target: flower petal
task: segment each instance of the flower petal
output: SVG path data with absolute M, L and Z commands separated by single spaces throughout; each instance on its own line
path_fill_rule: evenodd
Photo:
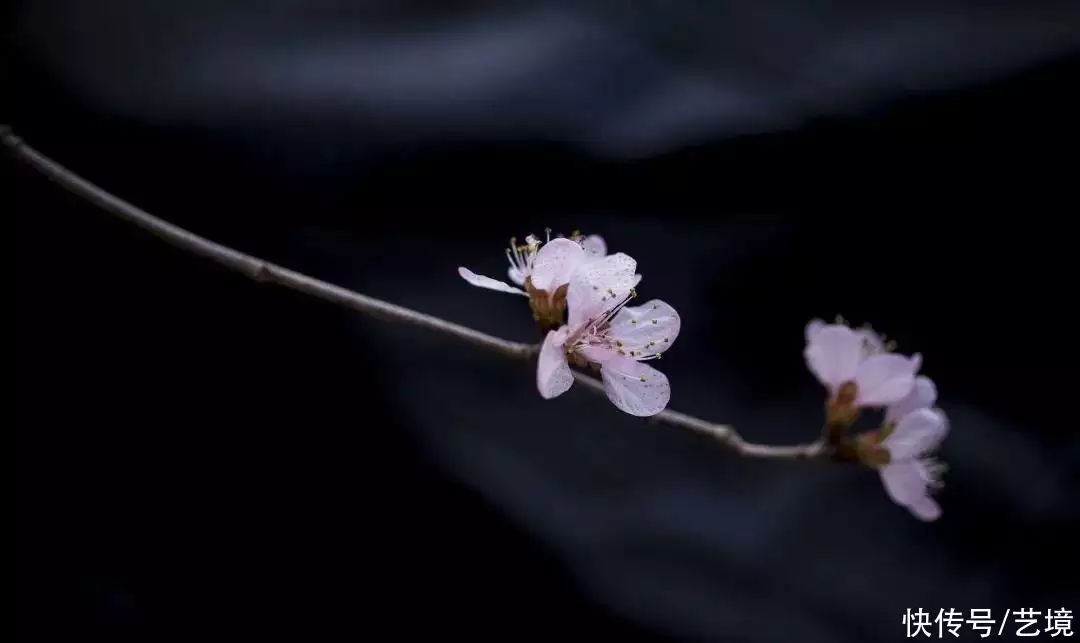
M 604 304 L 608 302 L 607 293 L 598 286 L 590 283 L 586 270 L 582 269 L 572 278 L 567 290 L 567 324 L 575 331 L 579 330 L 584 323 L 599 316 L 603 312 Z
M 815 318 L 808 323 L 805 329 L 805 339 L 808 344 L 812 343 L 819 332 L 828 326 L 822 319 Z
M 935 384 L 926 376 L 920 375 L 915 378 L 914 385 L 910 393 L 904 398 L 887 408 L 885 418 L 886 422 L 895 422 L 901 418 L 918 409 L 931 408 L 937 400 L 937 390 Z
M 854 379 L 863 358 L 862 338 L 848 327 L 841 325 L 827 325 L 815 333 L 813 339 L 804 350 L 804 356 L 810 369 L 821 383 L 833 390 L 846 382 Z
M 607 252 L 607 248 L 605 240 L 600 235 L 589 235 L 580 242 L 588 258 L 600 258 L 606 256 Z
M 941 515 L 941 509 L 938 503 L 932 497 L 924 496 L 908 506 L 909 511 L 916 517 L 924 521 L 929 522 L 937 520 Z
M 921 463 L 911 460 L 907 460 L 898 463 L 894 463 L 884 466 L 879 470 L 886 492 L 895 503 L 905 507 L 916 517 L 924 521 L 933 521 L 939 518 L 941 514 L 940 506 L 928 493 L 926 479 L 921 468 Z
M 524 291 L 505 283 L 486 276 L 478 275 L 463 267 L 459 267 L 458 270 L 460 276 L 472 285 L 501 292 L 513 294 L 527 295 Z
M 949 427 L 946 417 L 940 411 L 933 409 L 916 409 L 901 418 L 886 439 L 881 443 L 889 452 L 892 463 L 916 458 L 937 448 L 948 433 Z
M 897 504 L 907 507 L 923 498 L 927 497 L 927 485 L 915 461 L 906 460 L 888 464 L 880 468 L 879 472 L 886 491 L 890 498 Z
M 569 330 L 566 325 L 555 331 L 549 331 L 544 341 L 539 354 L 537 366 L 537 384 L 539 392 L 544 399 L 551 399 L 565 393 L 573 385 L 573 374 L 568 363 L 564 346 Z
M 560 286 L 569 282 L 572 276 L 578 267 L 585 259 L 585 253 L 580 244 L 566 238 L 556 238 L 543 245 L 537 253 L 533 263 L 530 276 L 533 287 L 537 289 L 552 292 Z
M 666 375 L 644 363 L 627 358 L 617 356 L 603 362 L 601 373 L 608 398 L 615 406 L 624 412 L 635 416 L 646 417 L 660 413 L 667 405 L 670 398 L 670 386 Z
M 521 287 L 524 287 L 526 277 L 525 276 L 520 269 L 515 266 L 510 266 L 508 269 L 508 276 L 513 283 Z
M 855 378 L 858 389 L 856 404 L 860 406 L 881 406 L 897 403 L 911 393 L 915 380 L 915 375 L 921 364 L 921 356 L 917 354 L 909 358 L 900 354 L 885 353 L 870 356 L 859 365 Z
M 625 307 L 618 312 L 611 321 L 608 337 L 618 342 L 618 347 L 631 357 L 639 360 L 652 358 L 666 350 L 676 339 L 680 331 L 681 321 L 677 311 L 664 301 L 653 299 L 638 307 Z
M 567 290 L 568 325 L 575 330 L 588 320 L 594 318 L 618 304 L 634 288 L 635 280 L 636 260 L 622 253 L 618 253 L 583 264 L 574 274 Z

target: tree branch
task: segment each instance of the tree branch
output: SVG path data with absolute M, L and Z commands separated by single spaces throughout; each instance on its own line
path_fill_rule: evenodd
M 0 137 L 14 155 L 63 187 L 122 219 L 140 227 L 179 248 L 215 261 L 256 281 L 277 284 L 377 318 L 408 323 L 435 331 L 514 359 L 529 360 L 537 353 L 537 346 L 507 340 L 429 315 L 355 292 L 266 261 L 212 241 L 163 220 L 111 194 L 67 169 L 23 142 L 7 125 L 0 125 Z M 823 441 L 791 446 L 770 446 L 746 442 L 731 426 L 716 424 L 672 410 L 664 410 L 649 420 L 692 430 L 710 436 L 739 454 L 748 457 L 779 459 L 807 459 L 825 457 L 828 450 Z M 574 372 L 577 382 L 592 391 L 604 394 L 603 383 L 581 372 Z

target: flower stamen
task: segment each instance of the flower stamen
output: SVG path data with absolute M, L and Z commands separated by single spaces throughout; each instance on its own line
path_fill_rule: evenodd
M 625 354 L 622 350 L 622 343 L 617 340 L 613 342 L 606 337 L 608 325 L 615 315 L 626 306 L 628 302 L 637 296 L 636 290 L 631 288 L 629 292 L 624 296 L 613 306 L 594 318 L 587 320 L 576 333 L 569 338 L 566 343 L 568 350 L 572 351 L 589 344 L 608 345 L 614 345 L 620 354 Z M 612 298 L 618 297 L 614 291 L 609 289 Z M 601 298 L 606 301 L 607 296 Z

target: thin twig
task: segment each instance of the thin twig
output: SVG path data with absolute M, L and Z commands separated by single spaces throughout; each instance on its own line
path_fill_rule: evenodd
M 658 414 L 647 419 L 688 429 L 704 434 L 717 440 L 741 455 L 749 457 L 781 459 L 808 459 L 827 457 L 826 443 L 822 440 L 804 444 L 785 446 L 762 445 L 748 442 L 730 425 L 717 424 L 674 410 L 666 409 Z M 574 372 L 575 380 L 595 392 L 606 394 L 602 383 L 596 379 L 580 372 Z
M 358 293 L 266 261 L 212 241 L 163 220 L 113 195 L 77 175 L 25 143 L 5 125 L 0 125 L 0 137 L 12 153 L 63 187 L 122 219 L 146 230 L 179 248 L 215 261 L 256 281 L 274 283 L 379 318 L 421 326 L 515 359 L 530 359 L 537 352 L 534 345 L 506 340 L 426 314 Z M 823 457 L 828 451 L 821 441 L 794 446 L 770 446 L 746 442 L 731 426 L 716 424 L 672 410 L 665 410 L 648 419 L 700 432 L 711 437 L 743 456 L 778 459 L 805 459 Z M 583 373 L 574 373 L 577 382 L 592 391 L 604 394 L 603 383 Z

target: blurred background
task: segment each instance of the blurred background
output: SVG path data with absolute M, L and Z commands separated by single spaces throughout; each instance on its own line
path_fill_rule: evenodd
M 18 640 L 186 641 L 225 638 L 353 639 L 606 637 L 618 641 L 891 641 L 905 638 L 904 610 L 1038 609 L 1076 609 L 1076 471 L 1080 448 L 1072 402 L 1078 375 L 1073 332 L 1080 4 L 1073 0 L 900 2 L 416 1 L 41 0 L 11 4 L 5 19 L 3 119 L 32 146 L 132 203 L 204 236 L 344 286 L 518 341 L 539 340 L 524 300 L 470 287 L 455 274 L 458 265 L 501 278 L 507 238 L 550 228 L 598 234 L 639 261 L 642 297 L 666 299 L 683 315 L 682 335 L 660 364 L 673 383 L 672 408 L 736 425 L 750 441 L 781 444 L 813 440 L 821 424 L 823 392 L 802 363 L 803 327 L 812 316 L 868 322 L 923 358 L 952 422 L 942 520 L 925 525 L 888 500 L 875 472 L 851 466 L 742 460 L 698 435 L 622 415 L 601 397 L 579 390 L 545 403 L 530 369 L 421 330 L 386 324 L 241 276 L 172 248 L 65 192 L 4 152 L 2 173 L 16 235 L 16 620 Z

